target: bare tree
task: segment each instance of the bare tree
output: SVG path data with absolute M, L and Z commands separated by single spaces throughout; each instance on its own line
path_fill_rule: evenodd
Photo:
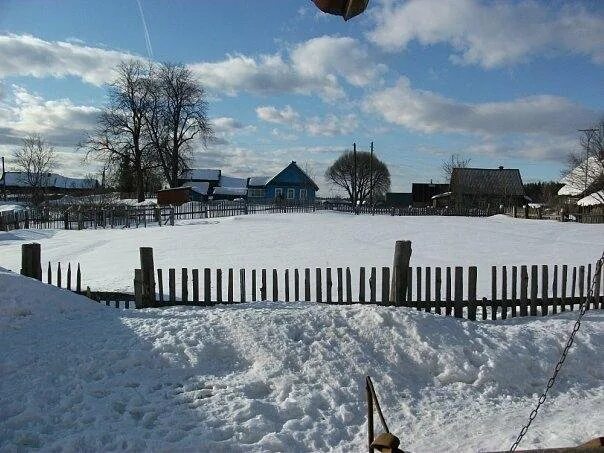
M 208 108 L 204 89 L 195 79 L 189 69 L 183 65 L 177 65 L 169 63 L 162 63 L 150 80 L 151 86 L 150 92 L 151 96 L 150 108 L 146 116 L 146 125 L 156 158 L 166 180 L 170 187 L 176 187 L 183 172 L 190 167 L 192 147 L 193 141 L 197 139 L 205 146 L 213 137 L 213 131 L 208 116 Z
M 389 171 L 385 163 L 380 160 L 374 155 L 373 156 L 368 152 L 355 152 L 348 150 L 343 153 L 327 170 L 325 174 L 326 179 L 336 186 L 344 190 L 347 194 L 352 205 L 363 204 L 372 192 L 375 199 L 382 196 L 390 189 L 391 180 Z
M 441 168 L 444 180 L 448 183 L 450 180 L 452 172 L 454 168 L 466 168 L 469 166 L 471 159 L 469 158 L 465 158 L 458 154 L 452 154 L 450 159 L 442 161 Z
M 95 154 L 107 165 L 112 166 L 127 165 L 131 170 L 138 201 L 145 201 L 145 184 L 146 174 L 157 166 L 153 153 L 153 147 L 146 133 L 146 117 L 149 113 L 152 100 L 152 84 L 149 82 L 153 75 L 153 69 L 136 60 L 129 60 L 119 64 L 117 68 L 117 77 L 109 88 L 108 104 L 100 115 L 96 129 L 90 134 L 83 146 L 86 150 L 88 155 Z
M 604 204 L 604 120 L 596 127 L 580 130 L 581 134 L 579 140 L 580 146 L 580 150 L 569 153 L 567 161 L 567 166 L 563 172 L 562 182 L 567 186 L 569 194 L 586 196 L 592 194 L 596 201 Z
M 18 168 L 23 174 L 24 182 L 31 190 L 32 201 L 37 204 L 42 201 L 49 182 L 50 174 L 56 163 L 55 151 L 53 147 L 42 139 L 41 136 L 35 134 L 24 138 L 21 148 L 17 149 L 14 153 L 14 160 Z

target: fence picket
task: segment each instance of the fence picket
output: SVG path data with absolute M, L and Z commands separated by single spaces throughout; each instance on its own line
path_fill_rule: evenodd
M 445 314 L 450 317 L 452 310 L 452 291 L 451 272 L 451 268 L 446 266 L 446 278 L 445 293 L 446 301 Z
M 572 274 L 571 289 L 570 309 L 571 311 L 574 310 L 574 303 L 576 291 L 576 284 L 577 270 L 576 266 L 573 266 Z
M 416 267 L 416 294 L 415 307 L 417 310 L 421 310 L 422 306 L 422 268 L 420 267 Z
M 70 263 L 68 263 L 67 274 L 67 284 L 66 286 L 68 290 L 70 290 L 72 289 L 71 278 L 71 268 Z
M 242 303 L 246 301 L 246 282 L 245 269 L 240 269 L 240 279 L 239 277 L 240 283 L 240 302 L 243 302 Z
M 278 274 L 276 269 L 273 269 L 272 274 L 272 300 L 277 302 L 279 298 L 278 293 Z
M 222 301 L 222 269 L 217 269 L 216 272 L 216 301 L 219 303 L 223 302 Z
M 436 267 L 435 270 L 435 313 L 441 315 L 442 293 L 441 295 L 442 288 L 442 284 L 441 267 Z
M 158 284 L 159 300 L 160 304 L 164 304 L 163 284 L 163 273 L 162 269 L 158 268 L 157 271 L 157 280 Z
M 52 285 L 52 274 L 51 263 L 49 260 L 48 264 L 47 275 L 47 283 L 51 285 Z
M 349 267 L 346 267 L 346 302 L 348 303 L 352 303 L 352 295 L 351 276 L 351 272 Z
M 285 269 L 284 276 L 285 299 L 286 303 L 290 301 L 290 295 L 289 276 L 289 269 Z
M 233 288 L 233 279 L 234 281 L 233 274 L 233 269 L 229 267 L 228 272 L 228 281 L 227 294 L 228 300 L 227 298 L 228 303 L 233 303 L 234 301 Z
M 310 290 L 311 286 L 310 277 L 310 270 L 309 268 L 305 268 L 305 279 L 304 283 L 305 287 L 305 291 L 304 300 L 308 302 L 309 301 L 311 300 L 311 294 Z
M 507 319 L 508 303 L 508 293 L 507 289 L 508 283 L 508 279 L 507 266 L 502 266 L 502 276 L 501 289 L 502 293 L 501 302 L 501 308 L 502 310 L 501 315 L 501 319 Z
M 566 309 L 567 287 L 568 268 L 567 264 L 562 266 L 561 289 L 561 310 L 563 313 Z
M 175 273 L 175 269 L 173 268 L 169 268 L 169 300 L 171 304 L 175 304 L 176 298 L 176 292 Z
M 61 266 L 60 262 L 58 262 L 57 269 L 57 287 L 61 288 L 62 286 L 62 275 Z
M 383 305 L 389 304 L 390 300 L 390 293 L 389 295 L 390 287 L 390 267 L 382 267 L 382 282 L 381 297 L 381 301 Z
M 552 292 L 552 312 L 553 314 L 557 314 L 558 310 L 558 302 L 559 304 L 558 297 L 558 265 L 554 265 L 553 271 Z
M 81 275 L 80 264 L 78 263 L 76 275 L 76 292 L 79 293 L 81 292 Z
M 425 272 L 425 311 L 427 312 L 431 312 L 431 267 L 426 267 Z
M 371 267 L 370 280 L 369 278 L 370 298 L 370 302 L 375 304 L 376 300 L 376 290 L 377 280 L 376 282 L 377 274 L 376 267 Z
M 299 293 L 300 286 L 299 281 L 299 270 L 296 268 L 294 271 L 294 299 L 296 302 L 300 300 Z
M 549 286 L 549 280 L 548 265 L 542 265 L 541 291 L 541 315 L 544 316 L 548 314 L 548 308 Z
M 517 312 L 517 266 L 513 266 L 512 269 L 512 281 L 511 285 L 512 299 L 511 316 L 516 318 Z
M 332 279 L 332 270 L 331 268 L 327 268 L 326 273 L 326 295 L 328 304 L 333 302 L 332 297 L 332 288 L 333 284 Z
M 261 286 L 260 291 L 261 301 L 266 301 L 267 295 L 267 284 L 266 269 L 262 269 L 261 272 Z
M 455 269 L 455 297 L 454 316 L 457 318 L 463 318 L 463 267 L 456 266 Z
M 316 283 L 316 301 L 320 303 L 321 301 L 322 303 L 322 281 L 321 268 L 316 268 L 315 285 Z
M 582 302 L 584 298 L 585 284 L 585 266 L 580 266 L 579 269 L 578 277 L 579 293 L 580 301 Z
M 337 268 L 337 283 L 338 287 L 337 288 L 337 292 L 338 302 L 341 303 L 343 302 L 343 276 L 342 278 L 343 271 L 341 267 Z
M 491 320 L 497 320 L 497 298 L 498 294 L 497 287 L 497 267 L 492 265 L 491 270 Z
M 358 301 L 361 303 L 365 303 L 365 267 L 361 267 L 359 271 L 359 297 Z
M 520 316 L 522 317 L 528 315 L 527 309 L 528 303 L 528 279 L 529 281 L 528 273 L 528 269 L 526 265 L 521 265 L 521 278 L 520 285 L 521 283 L 520 300 Z
M 204 303 L 209 305 L 212 301 L 211 290 L 211 269 L 209 268 L 204 268 L 203 274 L 204 278 L 203 286 L 204 296 Z
M 470 266 L 468 269 L 468 306 L 467 311 L 469 320 L 476 320 L 476 315 L 477 303 L 476 299 L 477 285 L 477 268 L 474 266 Z
M 199 304 L 199 270 L 197 269 L 193 269 L 191 270 L 192 278 L 192 299 L 195 304 Z
M 188 269 L 186 268 L 182 268 L 181 279 L 181 297 L 183 302 L 188 302 Z
M 251 289 L 252 293 L 251 295 L 252 301 L 256 301 L 257 300 L 256 291 L 256 271 L 254 268 L 251 272 L 251 278 L 252 280 L 251 285 Z
M 538 286 L 538 265 L 532 265 L 531 268 L 530 291 L 530 316 L 537 316 L 537 308 Z

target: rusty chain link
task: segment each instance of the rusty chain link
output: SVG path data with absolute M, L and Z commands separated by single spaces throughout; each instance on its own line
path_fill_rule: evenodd
M 546 400 L 549 391 L 553 386 L 571 347 L 574 341 L 575 336 L 581 326 L 581 321 L 587 310 L 594 293 L 594 289 L 598 280 L 601 279 L 602 274 L 601 272 L 604 261 L 604 252 L 596 265 L 593 279 L 585 299 L 580 303 L 579 310 L 579 314 L 559 360 L 554 369 L 554 371 L 547 384 L 545 390 L 540 396 L 536 406 L 532 411 L 529 416 L 528 422 L 522 428 L 516 440 L 512 445 L 509 451 L 515 451 L 530 427 L 532 422 L 536 417 L 539 410 Z

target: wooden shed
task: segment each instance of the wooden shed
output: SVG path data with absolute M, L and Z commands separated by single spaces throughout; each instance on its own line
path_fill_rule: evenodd
M 157 203 L 160 205 L 180 205 L 192 201 L 203 201 L 203 195 L 193 187 L 187 186 L 180 186 L 182 187 L 170 188 L 157 191 Z

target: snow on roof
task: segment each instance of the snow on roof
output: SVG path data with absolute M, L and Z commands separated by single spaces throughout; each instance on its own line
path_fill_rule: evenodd
M 254 176 L 249 178 L 248 182 L 248 186 L 252 187 L 253 186 L 265 186 L 272 177 L 270 176 Z
M 243 178 L 227 176 L 223 174 L 220 175 L 219 185 L 220 187 L 243 188 L 247 188 L 247 178 Z
M 202 195 L 207 195 L 209 190 L 209 182 L 204 182 L 193 181 L 191 182 L 187 182 L 182 186 L 186 187 L 190 187 L 196 192 L 201 194 Z
M 442 193 L 432 196 L 431 199 L 437 199 L 441 198 L 448 197 L 451 195 L 451 192 L 449 191 Z
M 475 168 L 454 168 L 451 175 L 450 184 L 451 192 L 465 194 L 498 195 L 521 196 L 525 195 L 520 173 L 518 169 L 507 169 L 501 168 L 497 169 Z
M 587 160 L 583 162 L 573 169 L 567 175 L 560 179 L 560 183 L 566 184 L 558 190 L 558 195 L 563 196 L 577 196 L 582 194 L 596 179 L 602 175 L 603 167 L 601 162 L 594 156 L 590 156 Z
M 243 196 L 247 195 L 247 188 L 227 187 L 215 187 L 213 193 L 215 195 L 238 195 Z
M 99 185 L 97 180 L 90 178 L 78 178 L 68 177 L 54 173 L 47 173 L 45 176 L 45 187 L 54 188 L 90 189 L 96 188 Z M 29 185 L 26 172 L 5 172 L 4 176 L 0 180 L 1 181 L 0 185 L 5 184 L 6 186 L 19 187 L 29 187 Z
M 203 181 L 218 181 L 220 178 L 221 170 L 217 169 L 191 169 L 184 172 L 181 178 L 182 180 Z
M 604 205 L 604 190 L 601 190 L 588 195 L 580 200 L 576 203 L 580 206 L 589 206 Z

